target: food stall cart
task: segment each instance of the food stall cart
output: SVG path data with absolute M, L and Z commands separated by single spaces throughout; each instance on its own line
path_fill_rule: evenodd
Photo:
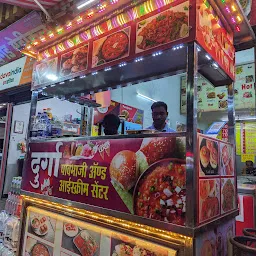
M 35 116 L 38 94 L 50 95 L 81 104 L 85 114 L 84 99 L 86 94 L 134 84 L 138 82 L 186 72 L 186 102 L 187 106 L 186 123 L 186 132 L 174 133 L 163 133 L 116 136 L 90 137 L 90 128 L 86 128 L 87 136 L 71 138 L 31 138 L 23 174 L 22 191 L 24 201 L 20 244 L 19 249 L 20 255 L 28 254 L 33 255 L 40 251 L 47 255 L 209 255 L 221 252 L 232 255 L 229 239 L 234 233 L 234 219 L 237 214 L 236 183 L 234 156 L 234 118 L 233 93 L 235 45 L 253 40 L 254 35 L 241 11 L 240 5 L 235 1 L 160 1 L 149 0 L 134 2 L 119 8 L 110 16 L 82 29 L 79 33 L 70 35 L 44 47 L 38 48 L 40 38 L 32 43 L 38 51 L 39 60 L 34 68 L 34 80 L 32 94 L 31 116 Z M 215 86 L 228 85 L 228 112 L 229 142 L 225 142 L 197 133 L 197 79 L 201 74 Z M 85 12 L 84 16 L 79 16 L 76 21 L 82 23 L 85 17 L 90 18 L 93 13 L 113 9 L 118 1 L 106 1 L 104 5 Z M 47 36 L 54 37 L 54 31 Z M 33 48 L 30 44 L 25 51 Z M 58 28 L 59 33 L 65 28 Z

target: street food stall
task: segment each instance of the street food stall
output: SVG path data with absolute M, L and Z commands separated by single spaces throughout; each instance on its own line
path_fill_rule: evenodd
M 58 40 L 45 46 L 46 37 L 53 38 L 55 31 L 46 36 L 40 37 L 24 48 L 26 52 L 32 51 L 37 54 L 38 61 L 34 67 L 30 128 L 33 128 L 37 99 L 39 94 L 55 97 L 63 101 L 70 101 L 81 106 L 81 123 L 80 136 L 68 137 L 58 137 L 48 130 L 31 134 L 22 180 L 23 209 L 21 235 L 19 250 L 20 255 L 37 255 L 38 251 L 46 255 L 211 255 L 223 251 L 227 255 L 233 255 L 228 239 L 235 234 L 235 217 L 238 213 L 234 150 L 234 121 L 233 86 L 235 65 L 234 60 L 235 46 L 254 40 L 254 35 L 237 1 L 167 1 L 149 0 L 132 2 L 113 11 L 118 1 L 106 1 L 99 6 L 88 10 L 76 19 L 76 23 L 83 23 L 87 24 L 75 34 L 64 34 L 73 23 L 61 28 L 56 28 Z M 186 95 L 186 132 L 160 133 L 145 132 L 116 136 L 92 136 L 93 109 L 99 106 L 99 102 L 94 101 L 94 93 L 105 92 L 117 88 L 131 87 L 138 83 L 186 73 L 186 85 L 183 91 Z M 197 81 L 203 77 L 216 87 L 227 85 L 228 142 L 223 141 L 198 133 L 197 106 Z M 88 20 L 94 13 L 109 12 L 109 8 L 113 9 L 110 15 L 88 26 Z

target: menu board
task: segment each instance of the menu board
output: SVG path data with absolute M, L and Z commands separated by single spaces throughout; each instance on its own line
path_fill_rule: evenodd
M 221 141 L 204 135 L 198 134 L 199 157 L 198 166 L 198 175 L 199 179 L 198 186 L 199 193 L 198 204 L 199 207 L 198 212 L 198 223 L 202 223 L 211 220 L 236 208 L 236 204 L 235 200 L 236 192 L 234 161 L 234 151 L 232 145 L 226 142 Z
M 236 155 L 241 155 L 241 126 L 239 122 L 238 121 L 235 125 L 235 134 L 236 150 Z
M 255 109 L 255 89 L 254 85 L 255 79 L 254 68 L 255 70 L 255 63 L 248 64 L 242 65 L 236 67 L 236 76 L 234 86 L 234 101 L 236 110 L 241 109 Z M 228 96 L 227 86 L 214 87 L 207 79 L 200 75 L 197 82 L 198 100 L 198 110 L 201 112 L 206 112 L 222 110 L 226 110 L 228 106 L 227 102 Z M 181 77 L 181 113 L 184 114 L 186 113 L 186 77 Z
M 83 256 L 87 255 L 102 256 L 114 256 L 133 255 L 172 256 L 176 255 L 177 251 L 172 249 L 149 242 L 138 238 L 97 226 L 58 214 L 47 211 L 34 207 L 28 207 L 27 212 L 23 250 L 23 255 L 28 255 L 35 256 L 39 255 L 48 256 Z
M 34 88 L 42 87 L 84 75 L 90 73 L 117 65 L 123 62 L 131 61 L 145 54 L 151 54 L 158 50 L 170 49 L 170 45 L 177 44 L 178 39 L 184 43 L 191 41 L 191 34 L 189 29 L 190 23 L 189 12 L 190 14 L 189 1 L 183 0 L 167 4 L 161 8 L 157 8 L 153 11 L 147 13 L 143 6 L 140 10 L 139 17 L 128 22 L 123 26 L 116 26 L 116 18 L 113 19 L 115 25 L 111 29 L 111 25 L 107 21 L 98 25 L 94 33 L 94 29 L 83 32 L 88 35 L 88 41 L 81 42 L 85 40 L 83 36 L 80 44 L 75 47 L 71 50 L 65 48 L 70 42 L 64 41 L 55 47 L 50 48 L 46 51 L 48 55 L 51 54 L 50 58 L 42 58 L 42 61 L 36 63 L 34 67 L 32 87 Z M 97 31 L 102 31 L 99 36 Z M 161 28 L 165 28 L 163 32 Z
M 22 189 L 27 191 L 52 197 L 56 197 L 131 214 L 185 226 L 186 204 L 186 190 L 185 137 L 164 137 L 137 138 L 121 139 L 87 140 L 69 141 L 31 142 L 25 164 L 26 171 L 23 175 Z
M 222 255 L 229 256 L 233 255 L 233 247 L 231 243 L 230 242 L 230 238 L 235 236 L 235 222 L 236 221 L 232 220 L 222 224 L 213 230 L 208 231 L 200 234 L 196 239 L 196 251 L 195 255 L 200 256 L 205 256 Z
M 254 122 L 242 122 L 241 124 L 240 122 L 241 132 L 241 153 L 244 154 L 249 154 L 256 155 L 256 123 Z

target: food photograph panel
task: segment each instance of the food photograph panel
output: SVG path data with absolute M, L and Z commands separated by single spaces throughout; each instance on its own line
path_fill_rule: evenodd
M 63 77 L 86 70 L 88 66 L 88 58 L 89 44 L 84 44 L 83 46 L 62 55 L 61 54 L 60 69 L 60 76 Z
M 62 244 L 62 248 L 63 248 L 78 255 L 84 256 L 87 255 L 99 256 L 100 252 L 101 234 L 84 228 L 79 227 L 76 225 L 70 222 L 64 222 L 63 225 Z
M 211 138 L 199 136 L 199 164 L 199 176 L 201 177 L 214 176 L 219 175 L 219 148 L 218 141 L 214 140 L 211 139 Z
M 233 255 L 233 247 L 231 243 L 230 242 L 230 238 L 235 236 L 235 220 L 231 220 L 226 223 L 221 225 L 218 227 L 217 228 L 217 236 L 216 249 L 217 255 L 229 256 Z
M 220 165 L 221 175 L 224 176 L 234 176 L 234 154 L 232 146 L 229 144 L 224 143 L 220 143 Z
M 235 199 L 236 194 L 235 183 L 235 179 L 233 178 L 222 178 L 221 181 L 221 213 L 223 214 L 230 211 L 235 209 L 236 208 Z
M 194 255 L 201 256 L 216 256 L 216 235 L 214 231 L 213 230 L 201 234 L 201 235 L 197 237 L 196 242 L 196 254 Z
M 136 53 L 138 53 L 178 40 L 189 36 L 189 2 L 185 2 L 169 9 L 144 20 L 138 22 L 136 30 Z
M 29 233 L 39 237 L 44 240 L 51 242 L 49 243 L 54 243 L 56 227 L 56 219 L 45 215 L 33 212 L 30 212 L 29 216 L 28 231 Z
M 126 28 L 118 31 L 109 35 L 94 41 L 93 43 L 92 64 L 92 68 L 100 66 L 111 62 L 116 61 L 129 56 L 130 50 L 130 39 L 131 27 L 126 27 Z
M 168 251 L 165 249 L 160 247 L 154 246 L 153 248 L 152 243 L 148 248 L 146 241 L 142 246 L 141 242 L 140 244 L 136 243 L 138 239 L 132 239 L 128 237 L 123 236 L 122 240 L 116 239 L 112 237 L 111 240 L 111 247 L 110 256 L 130 256 L 128 255 L 135 256 L 143 256 L 141 255 L 150 256 L 168 256 Z
M 219 215 L 220 213 L 220 181 L 219 177 L 214 179 L 200 179 L 199 182 L 199 223 L 201 223 L 211 219 Z
M 55 256 L 53 253 L 53 247 L 50 246 L 29 236 L 27 236 L 24 249 L 23 251 L 23 255 L 28 256 Z
M 34 69 L 33 76 L 34 86 L 41 84 L 54 81 L 53 80 L 53 79 L 58 78 L 57 73 L 58 61 L 58 57 L 55 57 L 55 58 L 45 61 L 43 61 L 35 66 L 35 71 Z

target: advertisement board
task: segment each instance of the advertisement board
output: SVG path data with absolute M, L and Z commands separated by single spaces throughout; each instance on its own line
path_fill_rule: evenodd
M 16 22 L 13 23 L 6 28 L 1 30 L 0 45 L 0 65 L 4 65 L 10 62 L 22 57 L 21 52 L 17 49 L 21 49 L 25 44 L 30 43 L 35 36 L 41 33 L 45 30 L 45 25 L 43 25 L 42 20 L 40 13 L 33 11 L 35 12 L 31 12 Z
M 198 160 L 198 180 L 199 178 L 198 187 L 198 223 L 203 223 L 213 219 L 221 215 L 236 209 L 236 184 L 235 180 L 234 157 L 234 150 L 231 144 L 204 135 L 198 134 L 199 157 Z
M 185 146 L 185 138 L 171 137 L 161 137 L 101 140 L 59 142 L 30 143 L 23 178 L 22 189 L 26 191 L 60 198 L 118 211 L 137 215 L 143 217 L 180 225 L 185 225 L 186 203 L 186 192 Z
M 201 0 L 197 0 L 197 14 L 196 35 L 196 39 L 198 43 L 202 46 L 228 75 L 234 80 L 235 74 L 235 60 L 234 62 L 235 49 L 233 45 L 233 34 L 227 32 L 223 26 L 218 16 L 214 11 L 212 7 L 208 2 Z
M 33 65 L 35 61 L 35 60 L 29 57 L 24 57 L 19 59 L 1 67 L 0 68 L 0 91 L 8 89 L 17 86 L 29 83 L 31 83 L 32 79 Z
M 91 255 L 98 256 L 117 256 L 130 255 L 175 256 L 178 251 L 157 244 L 122 233 L 98 226 L 59 214 L 57 214 L 34 207 L 28 207 L 27 211 L 25 227 L 24 241 L 22 249 L 22 255 L 41 255 L 54 256 L 58 255 L 63 256 Z
M 156 51 L 161 50 L 170 49 L 171 45 L 179 43 L 187 43 L 192 35 L 189 31 L 190 21 L 189 1 L 179 0 L 150 12 L 143 11 L 145 14 L 134 20 L 125 24 L 125 27 L 121 26 L 115 26 L 110 30 L 98 36 L 94 36 L 94 32 L 89 32 L 90 39 L 78 45 L 71 50 L 65 49 L 64 43 L 61 43 L 61 50 L 56 50 L 49 59 L 44 59 L 36 64 L 34 68 L 33 83 L 33 88 L 43 87 L 50 84 L 70 79 L 74 77 L 81 76 L 87 73 L 95 72 L 102 69 L 107 69 L 111 66 L 117 65 L 123 62 L 130 61 L 137 57 L 141 57 L 142 55 L 151 54 Z M 51 48 L 48 52 L 54 52 Z

